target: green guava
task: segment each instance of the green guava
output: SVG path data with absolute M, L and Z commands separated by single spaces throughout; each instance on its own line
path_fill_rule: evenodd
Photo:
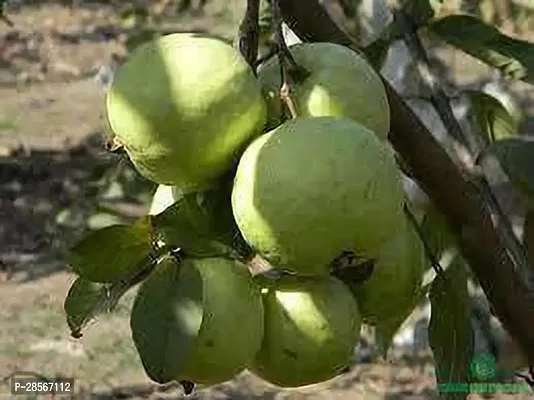
M 384 241 L 388 239 L 400 218 L 404 218 L 403 210 L 404 194 L 398 170 L 391 152 L 372 132 L 354 121 L 333 117 L 301 117 L 287 121 L 279 127 L 257 138 L 244 152 L 238 165 L 231 198 L 234 217 L 245 241 L 273 266 L 288 269 L 303 275 L 328 274 L 330 263 L 345 251 L 351 251 L 363 257 L 373 258 Z
M 251 372 L 268 382 L 281 387 L 299 387 L 323 382 L 339 375 L 344 368 L 350 365 L 360 334 L 361 320 L 356 301 L 347 287 L 335 277 L 307 277 L 285 276 L 279 280 L 270 288 L 265 287 L 263 298 L 265 317 L 265 331 L 262 346 L 250 368 Z
M 157 270 L 142 284 L 132 310 L 131 323 L 134 341 L 146 368 L 156 371 L 158 375 L 164 377 L 158 381 L 179 380 L 187 380 L 200 384 L 212 385 L 231 379 L 251 364 L 255 355 L 260 349 L 264 330 L 264 309 L 259 287 L 253 282 L 251 273 L 245 265 L 236 261 L 223 258 L 185 259 L 180 265 L 167 256 L 166 263 Z M 179 342 L 162 349 L 161 342 L 172 340 L 171 332 L 192 330 L 195 314 L 200 307 L 194 305 L 201 298 L 201 324 L 188 353 L 184 352 Z M 181 275 L 191 277 L 196 273 L 202 278 L 198 287 L 194 285 L 194 280 L 180 283 Z M 179 296 L 178 290 L 190 292 L 179 299 L 180 303 L 172 304 Z M 178 270 L 180 271 L 176 282 L 172 282 Z M 192 293 L 196 290 L 201 290 L 202 294 Z M 185 353 L 186 359 L 180 359 Z M 165 308 L 169 312 L 161 312 Z
M 256 134 L 260 132 L 265 122 L 266 108 L 259 84 L 252 70 L 241 55 L 229 45 L 219 39 L 202 34 L 172 33 L 145 43 L 134 50 L 125 63 L 118 68 L 106 99 L 107 114 L 110 126 L 116 138 L 123 146 L 137 170 L 145 177 L 159 184 L 174 185 L 185 191 L 203 189 L 232 165 L 242 147 Z
M 344 46 L 331 43 L 319 43 L 301 43 L 291 46 L 290 50 L 297 64 L 305 69 L 310 75 L 302 80 L 294 79 L 291 85 L 291 93 L 299 116 L 337 116 L 355 120 L 373 131 L 381 138 L 385 139 L 390 129 L 390 109 L 384 84 L 369 62 L 360 54 Z M 281 84 L 281 77 L 278 57 L 274 56 L 265 62 L 258 70 L 258 78 L 262 85 L 268 108 L 269 125 L 278 122 L 284 113 L 279 95 Z
M 370 325 L 376 325 L 396 317 L 401 314 L 407 316 L 414 308 L 422 283 L 424 273 L 428 264 L 422 243 L 413 226 L 405 217 L 393 232 L 392 237 L 382 247 L 376 259 L 373 270 L 369 278 L 361 283 L 348 283 L 349 287 L 355 296 L 364 322 Z

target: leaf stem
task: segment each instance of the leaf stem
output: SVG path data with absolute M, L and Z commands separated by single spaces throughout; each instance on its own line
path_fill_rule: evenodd
M 290 82 L 293 74 L 307 76 L 310 74 L 297 64 L 286 43 L 284 38 L 282 24 L 282 17 L 281 17 L 279 0 L 271 0 L 273 12 L 273 23 L 275 31 L 275 44 L 279 62 L 281 79 L 282 83 L 279 94 L 282 101 L 286 106 L 290 114 L 291 118 L 296 118 L 298 115 L 294 101 L 291 97 Z
M 433 251 L 415 216 L 409 208 L 407 204 L 404 204 L 404 212 L 407 217 L 409 221 L 413 226 L 423 245 L 424 250 L 427 257 L 430 262 L 432 267 L 437 275 L 442 275 L 444 271 L 439 261 Z

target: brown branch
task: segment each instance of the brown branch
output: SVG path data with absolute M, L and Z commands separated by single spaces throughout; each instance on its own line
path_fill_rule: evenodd
M 247 0 L 247 5 L 246 10 L 238 31 L 237 47 L 240 52 L 247 61 L 250 66 L 255 70 L 259 44 L 259 12 L 260 0 Z
M 481 195 L 475 186 L 463 177 L 459 170 L 445 151 L 408 106 L 384 78 L 391 109 L 391 120 L 392 128 L 388 138 L 395 149 L 403 158 L 412 171 L 415 178 L 447 218 L 451 228 L 455 233 L 462 252 L 479 281 L 497 316 L 509 332 L 517 341 L 526 355 L 530 364 L 534 364 L 534 298 L 516 272 L 506 250 L 502 245 L 496 232 L 491 219 L 482 204 Z M 312 41 L 326 41 L 340 44 L 357 49 L 357 44 L 334 23 L 325 10 L 316 0 L 301 1 L 295 0 L 283 0 L 280 4 L 283 17 L 288 26 L 303 40 Z
M 475 154 L 480 154 L 481 148 L 479 137 L 475 134 L 468 131 L 464 131 L 454 115 L 449 98 L 441 86 L 439 81 L 433 72 L 433 69 L 425 48 L 417 33 L 418 28 L 410 16 L 405 12 L 397 0 L 392 7 L 394 21 L 404 33 L 404 41 L 417 61 L 418 68 L 423 81 L 430 91 L 432 104 L 435 108 L 450 136 L 455 140 L 461 143 L 470 153 L 471 162 Z M 497 234 L 510 251 L 511 258 L 522 274 L 522 278 L 527 282 L 532 282 L 532 270 L 527 260 L 525 252 L 515 233 L 508 217 L 504 212 L 500 204 L 483 172 L 477 172 L 473 183 L 477 184 L 484 200 L 484 206 L 488 206 L 488 211 L 493 212 L 497 215 Z M 487 162 L 487 158 L 481 158 L 482 166 Z

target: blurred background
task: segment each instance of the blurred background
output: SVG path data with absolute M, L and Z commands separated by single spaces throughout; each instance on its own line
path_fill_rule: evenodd
M 0 398 L 10 398 L 7 376 L 22 371 L 47 378 L 59 376 L 75 378 L 78 399 L 179 399 L 183 397 L 180 386 L 154 387 L 144 374 L 130 338 L 128 315 L 133 293 L 128 293 L 114 313 L 101 316 L 89 326 L 81 340 L 71 339 L 61 305 L 74 277 L 67 270 L 63 259 L 66 249 L 92 230 L 112 224 L 131 221 L 147 211 L 155 186 L 139 177 L 125 157 L 105 151 L 106 124 L 103 112 L 105 91 L 116 68 L 132 48 L 156 34 L 177 31 L 204 31 L 233 41 L 245 6 L 244 0 L 75 1 L 14 0 L 6 2 L 5 10 L 13 25 L 0 23 Z M 206 399 L 287 399 L 432 398 L 436 396 L 433 366 L 426 336 L 428 306 L 423 305 L 410 318 L 396 337 L 387 361 L 378 360 L 371 335 L 363 331 L 361 344 L 355 351 L 355 364 L 353 369 L 335 381 L 298 392 L 283 391 L 267 385 L 245 372 L 233 381 L 197 392 L 189 398 Z M 505 82 L 480 63 L 439 43 L 426 42 L 446 85 L 457 88 L 480 88 L 496 93 L 521 113 L 521 133 L 528 134 L 534 130 L 533 90 L 525 84 Z M 530 0 L 446 0 L 442 13 L 473 12 L 512 36 L 534 41 L 534 3 Z M 364 44 L 370 43 L 391 19 L 384 0 L 324 0 L 324 4 L 337 22 Z M 444 129 L 434 111 L 425 103 L 416 69 L 403 45 L 399 43 L 392 47 L 383 67 L 383 72 L 437 137 Z M 500 362 L 508 362 L 516 368 L 518 361 L 512 345 L 504 344 Z M 460 119 L 469 112 L 461 104 L 454 108 Z M 261 27 L 269 27 L 268 14 L 264 14 Z M 266 46 L 270 39 L 265 34 L 261 42 Z M 506 398 L 503 394 L 487 397 Z M 507 396 L 520 399 L 524 395 Z

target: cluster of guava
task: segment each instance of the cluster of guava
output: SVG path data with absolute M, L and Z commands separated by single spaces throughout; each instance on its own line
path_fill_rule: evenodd
M 107 97 L 107 112 L 111 129 L 140 174 L 159 184 L 149 213 L 158 215 L 185 193 L 209 190 L 229 171 L 235 171 L 232 193 L 227 200 L 239 231 L 250 248 L 281 273 L 276 277 L 254 276 L 243 262 L 224 258 L 184 258 L 181 262 L 165 256 L 139 289 L 131 320 L 134 341 L 138 349 L 156 338 L 148 313 L 157 318 L 162 302 L 173 303 L 174 295 L 163 299 L 160 287 L 180 271 L 195 270 L 203 280 L 202 320 L 193 351 L 188 354 L 188 363 L 172 363 L 182 355 L 168 350 L 143 360 L 146 369 L 151 371 L 150 360 L 161 367 L 156 374 L 167 380 L 186 380 L 211 385 L 227 380 L 246 369 L 270 383 L 284 387 L 298 387 L 326 381 L 340 374 L 352 361 L 362 323 L 377 325 L 406 311 L 418 290 L 424 263 L 423 247 L 403 211 L 405 200 L 400 171 L 386 137 L 390 128 L 390 112 L 385 88 L 378 74 L 362 55 L 344 46 L 328 43 L 303 43 L 289 47 L 302 75 L 290 81 L 290 97 L 297 115 L 289 115 L 286 103 L 279 95 L 282 79 L 277 55 L 260 65 L 256 74 L 237 50 L 219 39 L 205 35 L 178 33 L 160 37 L 137 48 L 117 72 Z M 343 280 L 333 273 L 333 262 L 345 253 L 374 263 L 371 274 L 362 281 Z M 177 332 L 187 328 L 187 320 L 182 307 L 173 314 Z

